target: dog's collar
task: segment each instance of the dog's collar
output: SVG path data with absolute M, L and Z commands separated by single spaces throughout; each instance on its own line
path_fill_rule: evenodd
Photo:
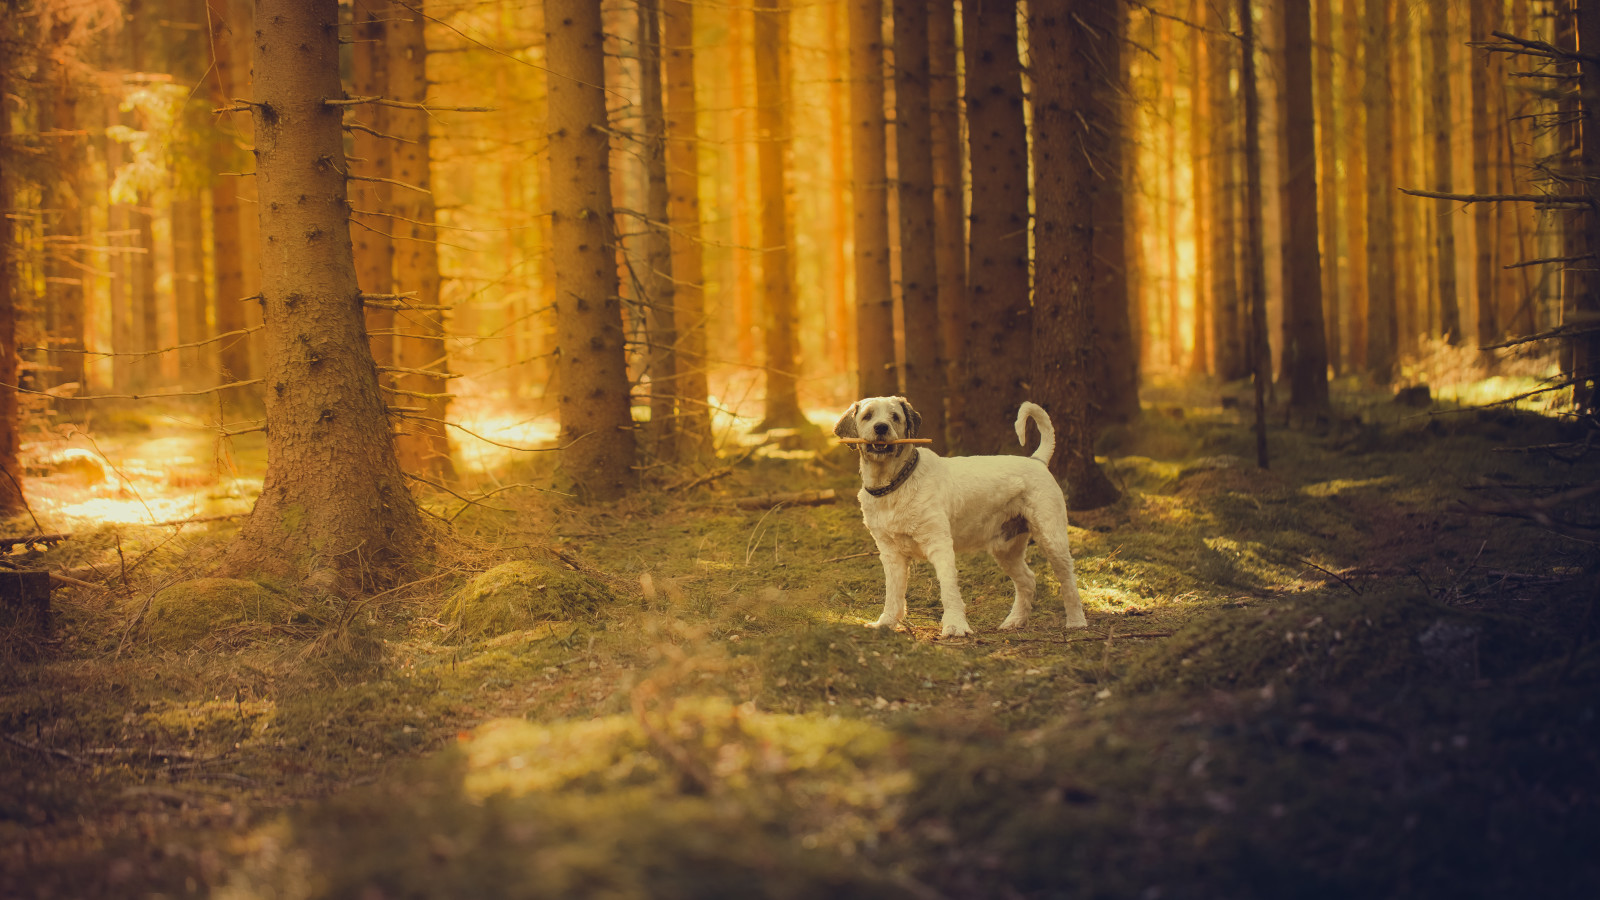
M 905 465 L 887 485 L 880 487 L 863 487 L 869 494 L 875 497 L 882 497 L 894 491 L 903 485 L 917 467 L 920 461 L 920 453 L 913 447 L 910 461 Z

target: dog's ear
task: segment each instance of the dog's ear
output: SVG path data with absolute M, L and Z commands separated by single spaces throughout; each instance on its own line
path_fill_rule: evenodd
M 855 438 L 859 437 L 856 420 L 858 403 L 853 403 L 844 413 L 835 425 L 834 430 L 835 435 L 842 438 Z
M 921 427 L 922 417 L 911 405 L 908 400 L 900 399 L 907 422 L 907 430 L 906 437 L 911 438 L 917 437 Z

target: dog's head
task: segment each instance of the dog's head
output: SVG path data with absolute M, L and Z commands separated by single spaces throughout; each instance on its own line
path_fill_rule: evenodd
M 835 426 L 835 435 L 845 438 L 863 438 L 873 443 L 853 445 L 868 458 L 893 458 L 911 446 L 888 443 L 895 440 L 916 437 L 921 423 L 921 415 L 902 397 L 876 397 L 859 400 L 846 410 Z

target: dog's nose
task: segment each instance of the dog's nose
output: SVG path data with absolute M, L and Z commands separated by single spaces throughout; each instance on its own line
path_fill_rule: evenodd
M 889 430 L 889 427 L 887 423 L 878 423 L 874 426 L 876 434 L 881 436 L 887 434 Z

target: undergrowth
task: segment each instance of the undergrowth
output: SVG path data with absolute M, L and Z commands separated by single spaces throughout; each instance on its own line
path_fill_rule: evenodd
M 468 546 L 401 588 L 343 598 L 308 585 L 196 580 L 236 524 L 87 530 L 35 558 L 56 567 L 98 567 L 97 589 L 58 589 L 55 633 L 0 656 L 0 892 L 7 896 L 436 897 L 993 896 L 1185 897 L 1570 895 L 1599 875 L 1582 838 L 1599 827 L 1593 550 L 1525 523 L 1471 514 L 1476 498 L 1514 482 L 1577 484 L 1597 477 L 1596 462 L 1501 451 L 1512 438 L 1559 438 L 1569 426 L 1518 412 L 1420 414 L 1367 402 L 1319 432 L 1272 429 L 1273 468 L 1256 468 L 1249 434 L 1230 410 L 1150 406 L 1142 423 L 1107 436 L 1107 471 L 1126 496 L 1111 508 L 1073 515 L 1071 539 L 1090 627 L 1064 631 L 1055 576 L 1034 552 L 1041 592 L 1029 627 L 1001 634 L 1012 586 L 992 560 L 977 554 L 958 561 L 975 637 L 940 641 L 937 587 L 926 565 L 914 569 L 905 631 L 865 629 L 881 609 L 882 574 L 854 499 L 854 464 L 847 451 L 756 453 L 693 490 L 649 489 L 612 506 L 584 508 L 540 490 L 502 490 L 491 507 L 433 498 Z M 741 509 L 736 498 L 825 487 L 843 497 L 834 504 Z M 501 485 L 548 483 L 542 462 L 493 473 Z

